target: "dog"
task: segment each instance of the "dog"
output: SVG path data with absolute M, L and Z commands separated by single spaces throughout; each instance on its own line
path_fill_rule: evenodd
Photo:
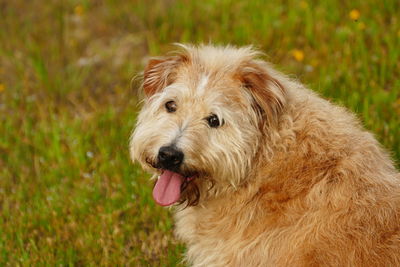
M 400 176 L 388 154 L 370 133 L 363 129 L 358 119 L 350 112 L 325 100 L 298 82 L 277 71 L 262 59 L 262 54 L 251 47 L 200 45 L 180 45 L 179 51 L 164 57 L 150 59 L 143 73 L 144 104 L 138 116 L 137 123 L 130 140 L 130 153 L 133 160 L 138 162 L 157 179 L 153 191 L 154 201 L 163 206 L 174 206 L 176 236 L 187 245 L 185 260 L 193 266 L 400 266 Z

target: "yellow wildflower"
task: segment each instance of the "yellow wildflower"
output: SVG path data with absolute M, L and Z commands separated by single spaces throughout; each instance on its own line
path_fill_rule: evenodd
M 360 18 L 360 14 L 359 10 L 355 9 L 354 9 L 350 11 L 349 15 L 350 19 L 354 20 L 358 20 Z
M 83 15 L 84 11 L 84 9 L 82 5 L 77 5 L 76 7 L 75 5 L 74 12 L 75 14 L 79 16 Z
M 302 9 L 306 9 L 308 7 L 308 3 L 305 1 L 300 1 L 300 6 Z
M 304 60 L 304 53 L 303 51 L 298 49 L 293 49 L 291 53 L 293 57 L 296 61 L 301 62 Z
M 1 83 L 0 84 L 0 93 L 5 90 L 5 85 Z

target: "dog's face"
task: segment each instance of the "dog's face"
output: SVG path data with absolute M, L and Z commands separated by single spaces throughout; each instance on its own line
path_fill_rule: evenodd
M 159 176 L 152 194 L 159 205 L 170 205 L 178 201 L 183 202 L 187 200 L 189 205 L 197 204 L 200 195 L 216 194 L 229 188 L 236 188 L 243 182 L 250 171 L 258 154 L 265 127 L 272 127 L 285 103 L 284 91 L 281 85 L 269 76 L 262 62 L 253 59 L 255 52 L 248 48 L 239 49 L 204 46 L 199 48 L 186 48 L 183 53 L 168 58 L 151 60 L 144 72 L 143 88 L 146 96 L 144 106 L 139 115 L 136 128 L 132 136 L 130 145 L 132 158 L 139 161 L 143 167 Z M 212 187 L 211 193 L 206 191 Z

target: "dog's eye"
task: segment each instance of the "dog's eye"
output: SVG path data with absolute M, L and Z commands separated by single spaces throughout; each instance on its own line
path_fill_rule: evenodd
M 168 101 L 167 103 L 166 101 L 165 107 L 167 111 L 167 112 L 172 113 L 176 111 L 177 107 L 176 103 L 174 102 L 176 101 Z
M 211 115 L 210 116 L 206 118 L 207 122 L 210 127 L 215 128 L 219 127 L 221 124 L 219 118 L 218 119 L 217 115 L 213 114 Z

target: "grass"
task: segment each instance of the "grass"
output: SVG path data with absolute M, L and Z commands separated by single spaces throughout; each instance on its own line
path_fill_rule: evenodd
M 400 2 L 395 0 L 315 1 L 235 1 L 231 0 L 189 1 L 121 1 L 57 0 L 47 1 L 0 0 L 0 255 L 1 266 L 175 266 L 180 265 L 184 246 L 175 241 L 172 234 L 173 223 L 168 210 L 155 206 L 151 198 L 151 185 L 146 174 L 137 166 L 130 163 L 127 146 L 130 133 L 134 125 L 138 99 L 136 90 L 139 82 L 131 79 L 142 69 L 147 56 L 162 54 L 174 48 L 169 44 L 176 42 L 232 44 L 241 45 L 253 44 L 268 54 L 267 58 L 283 71 L 293 75 L 327 98 L 356 112 L 363 122 L 392 153 L 395 160 L 400 160 L 400 28 Z

